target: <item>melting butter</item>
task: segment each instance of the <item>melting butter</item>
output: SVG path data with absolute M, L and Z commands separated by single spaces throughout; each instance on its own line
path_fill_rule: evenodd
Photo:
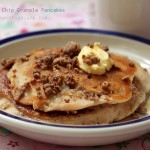
M 113 61 L 110 57 L 108 53 L 102 49 L 100 43 L 95 42 L 92 48 L 88 46 L 84 46 L 81 50 L 81 51 L 78 56 L 79 67 L 86 72 L 91 74 L 100 75 L 104 74 L 111 69 L 112 65 L 113 65 Z M 90 55 L 91 57 L 95 57 L 100 60 L 98 63 L 90 65 L 86 63 L 85 63 L 84 59 L 85 57 L 89 57 L 90 59 Z

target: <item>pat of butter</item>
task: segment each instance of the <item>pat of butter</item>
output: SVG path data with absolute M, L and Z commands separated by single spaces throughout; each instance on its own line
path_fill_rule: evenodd
M 102 49 L 101 48 L 100 43 L 94 43 L 93 47 L 91 48 L 88 46 L 84 46 L 81 50 L 77 58 L 78 58 L 79 66 L 81 69 L 88 73 L 97 75 L 101 75 L 106 73 L 107 70 L 108 72 L 111 68 L 113 64 L 113 62 L 108 53 Z M 84 61 L 84 57 L 90 57 L 90 56 L 98 58 L 100 61 L 98 63 L 90 65 Z

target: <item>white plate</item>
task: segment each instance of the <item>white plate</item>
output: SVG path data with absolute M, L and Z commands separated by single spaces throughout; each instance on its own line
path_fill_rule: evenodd
M 144 117 L 135 120 L 107 125 L 91 126 L 71 126 L 48 124 L 22 118 L 12 115 L 0 110 L 0 124 L 8 129 L 13 132 L 26 137 L 45 142 L 65 145 L 88 146 L 109 144 L 131 139 L 146 133 L 150 131 L 150 113 Z M 24 54 L 28 51 L 34 49 L 44 47 L 57 47 L 62 46 L 69 41 L 75 41 L 80 43 L 83 45 L 92 42 L 99 41 L 104 44 L 109 46 L 111 51 L 122 54 L 126 55 L 132 59 L 137 61 L 150 72 L 150 41 L 142 38 L 120 33 L 106 31 L 82 29 L 65 29 L 61 30 L 57 30 L 41 31 L 13 37 L 0 41 L 0 58 L 16 56 Z

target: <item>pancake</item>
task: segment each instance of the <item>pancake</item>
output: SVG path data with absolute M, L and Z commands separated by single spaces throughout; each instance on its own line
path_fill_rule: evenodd
M 113 54 L 111 54 L 111 58 L 113 59 L 114 63 L 114 67 L 108 72 L 104 75 L 100 76 L 96 75 L 90 75 L 78 68 L 75 69 L 75 67 L 67 68 L 64 66 L 59 65 L 59 69 L 50 68 L 43 70 L 40 69 L 40 76 L 60 76 L 63 78 L 66 76 L 71 76 L 73 81 L 77 85 L 73 88 L 71 88 L 67 85 L 63 83 L 59 86 L 60 89 L 58 93 L 47 97 L 44 92 L 43 87 L 43 83 L 37 82 L 36 83 L 32 82 L 33 78 L 33 73 L 36 69 L 36 60 L 39 56 L 39 59 L 50 56 L 58 55 L 57 60 L 63 57 L 60 49 L 41 49 L 43 50 L 38 50 L 30 53 L 29 61 L 22 61 L 21 62 L 19 58 L 8 73 L 7 76 L 11 84 L 12 90 L 11 90 L 14 100 L 25 105 L 33 105 L 33 109 L 38 109 L 46 112 L 48 111 L 52 111 L 56 110 L 65 111 L 79 110 L 81 109 L 106 103 L 111 104 L 121 103 L 129 100 L 132 96 L 132 92 L 130 88 L 132 83 L 133 78 L 136 72 L 136 66 L 133 65 L 133 62 L 126 57 Z M 104 81 L 104 83 L 109 83 L 109 89 L 103 89 L 102 85 Z M 37 86 L 40 90 L 41 96 L 42 97 L 38 98 L 38 91 L 36 90 Z M 68 57 L 64 59 L 68 59 L 70 61 Z
M 47 114 L 41 114 L 40 112 L 34 111 L 31 109 L 27 109 L 23 107 L 18 107 L 20 111 L 21 113 L 22 111 L 23 116 L 41 121 L 45 121 L 51 123 L 63 124 L 78 125 L 90 125 L 107 124 L 119 121 L 129 116 L 135 112 L 144 102 L 145 104 L 146 92 L 143 88 L 143 86 L 141 82 L 138 78 L 134 78 L 132 87 L 133 86 L 134 87 L 132 90 L 133 93 L 131 99 L 128 101 L 122 103 L 114 104 L 103 104 L 91 107 L 90 107 L 80 110 L 76 113 L 76 112 L 69 113 L 57 112 L 59 111 L 50 112 Z
M 23 105 L 17 104 L 12 103 L 12 102 L 5 98 L 5 96 L 0 95 L 0 109 L 2 109 L 9 113 L 14 114 L 18 116 L 21 116 L 39 121 L 43 121 L 49 123 L 65 124 L 76 125 L 90 125 L 107 124 L 119 121 L 127 117 L 133 113 L 144 103 L 145 103 L 146 94 L 150 89 L 147 87 L 149 87 L 148 82 L 141 82 L 148 79 L 143 68 L 138 68 L 138 76 L 133 79 L 132 90 L 132 94 L 133 92 L 131 99 L 125 102 L 117 104 L 103 104 L 83 109 L 78 111 L 78 113 L 74 113 L 72 112 L 68 113 L 60 111 L 56 111 L 44 113 L 40 111 L 34 110 L 33 110 L 31 106 L 30 108 Z M 141 81 L 138 77 L 142 75 L 142 79 Z M 6 89 L 9 87 L 5 86 L 4 88 Z M 6 77 L 4 81 L 8 80 Z M 1 78 L 1 73 L 0 76 Z

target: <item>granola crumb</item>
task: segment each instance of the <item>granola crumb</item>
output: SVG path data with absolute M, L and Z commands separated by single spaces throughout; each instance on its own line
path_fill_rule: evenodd
M 89 55 L 87 56 L 83 55 L 82 58 L 83 58 L 83 62 L 90 66 L 90 65 L 97 64 L 101 61 L 100 60 L 99 58 L 94 56 L 94 57 Z
M 138 110 L 138 113 L 144 115 L 147 113 L 147 110 L 145 106 L 140 106 Z
M 69 42 L 68 42 L 63 49 L 63 53 L 69 55 L 71 57 L 77 56 L 81 50 L 81 46 L 77 43 L 73 41 Z
M 2 65 L 4 69 L 10 69 L 14 64 L 16 59 L 12 58 L 8 59 L 2 59 L 1 61 L 1 65 Z
M 131 67 L 135 67 L 135 64 L 133 63 L 129 63 L 130 68 Z
M 132 118 L 134 119 L 138 119 L 139 117 L 139 115 L 134 113 L 133 115 L 132 113 Z
M 130 83 L 130 79 L 129 76 L 125 76 L 121 79 L 126 83 Z

